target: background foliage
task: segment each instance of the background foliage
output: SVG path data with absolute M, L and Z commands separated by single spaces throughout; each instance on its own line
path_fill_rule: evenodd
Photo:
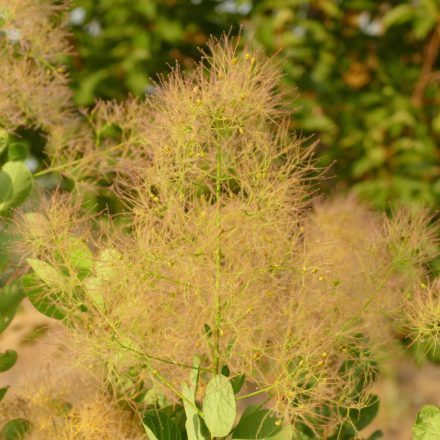
M 209 34 L 219 35 L 224 30 L 237 33 L 241 24 L 246 37 L 269 54 L 279 53 L 283 60 L 286 93 L 292 98 L 292 106 L 297 112 L 292 128 L 320 138 L 321 162 L 325 165 L 335 163 L 330 173 L 338 178 L 327 180 L 327 186 L 354 186 L 359 193 L 380 208 L 385 208 L 389 201 L 415 202 L 436 207 L 440 200 L 440 158 L 438 146 L 440 135 L 439 93 L 440 67 L 440 4 L 438 0 L 256 0 L 252 1 L 216 0 L 142 0 L 134 2 L 127 0 L 75 0 L 70 19 L 74 33 L 73 44 L 79 55 L 72 60 L 71 68 L 77 103 L 84 105 L 90 104 L 95 97 L 120 98 L 129 93 L 140 95 L 153 92 L 151 76 L 168 70 L 167 63 L 174 64 L 176 59 L 184 68 L 190 68 L 201 53 L 196 48 L 205 42 Z

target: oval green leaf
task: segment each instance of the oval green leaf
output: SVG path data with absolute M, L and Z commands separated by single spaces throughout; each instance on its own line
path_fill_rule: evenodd
M 58 272 L 56 269 L 46 262 L 41 260 L 29 258 L 28 257 L 27 262 L 31 267 L 34 271 L 37 276 L 47 285 L 53 287 L 57 287 L 61 288 L 65 283 L 65 279 L 62 273 Z
M 35 274 L 27 274 L 22 279 L 25 292 L 31 303 L 39 312 L 51 318 L 62 320 L 65 316 L 61 309 L 55 304 L 46 296 L 44 291 L 38 284 Z
M 433 405 L 425 405 L 420 411 L 417 416 L 416 423 L 412 429 L 413 440 L 438 440 L 440 437 L 440 407 Z
M 229 380 L 224 376 L 220 374 L 213 377 L 207 384 L 203 401 L 203 410 L 205 422 L 210 432 L 213 437 L 223 437 L 228 435 L 232 428 L 236 415 L 236 403 L 233 389 Z
M 233 388 L 235 394 L 239 393 L 245 381 L 245 374 L 240 374 L 231 378 L 231 384 Z
M 2 400 L 6 394 L 9 388 L 9 386 L 5 386 L 7 387 L 0 388 L 0 401 L 2 401 Z
M 3 353 L 0 353 L 0 372 L 3 372 L 8 370 L 13 367 L 17 360 L 17 353 L 13 350 L 8 350 Z
M 186 418 L 185 426 L 188 440 L 204 440 L 209 438 L 209 434 L 207 432 L 202 420 L 198 414 L 193 392 L 188 385 L 184 383 L 182 387 L 182 396 L 184 397 L 183 401 Z
M 68 251 L 67 249 L 69 262 L 72 267 L 76 272 L 79 278 L 79 279 L 83 280 L 90 272 L 92 268 L 93 262 L 93 255 L 86 243 L 77 238 L 73 236 L 67 238 Z
M 176 425 L 172 420 L 166 413 L 153 410 L 151 410 L 146 412 L 143 418 L 143 425 L 145 429 L 150 440 L 181 440 L 181 434 Z
M 15 315 L 18 306 L 22 300 L 25 296 L 20 279 L 14 282 L 3 287 L 3 289 L 0 289 L 0 333 L 4 331 L 8 326 L 12 320 Z
M 9 143 L 8 148 L 8 161 L 24 161 L 29 155 L 29 146 L 26 142 L 18 141 L 14 141 Z
M 19 440 L 24 438 L 25 434 L 29 432 L 31 428 L 31 424 L 27 419 L 18 418 L 10 421 L 6 423 L 0 433 L 0 440 Z
M 5 130 L 0 128 L 0 156 L 1 156 L 8 146 L 9 140 L 10 138 L 8 132 Z
M 11 180 L 9 176 L 4 172 L 0 171 L 0 214 L 6 213 L 9 208 L 9 203 L 13 196 L 13 189 Z
M 271 411 L 264 409 L 259 409 L 259 410 L 243 413 L 238 424 L 233 432 L 232 438 L 237 439 L 264 439 L 272 437 L 279 433 L 282 429 L 280 420 L 274 416 Z
M 378 412 L 380 403 L 378 396 L 374 395 L 370 395 L 366 404 L 364 408 L 358 409 L 353 409 L 353 408 L 349 410 L 349 417 L 352 424 L 356 429 L 358 431 L 362 430 L 372 422 L 376 416 Z
M 33 178 L 31 173 L 22 161 L 11 161 L 4 164 L 0 173 L 0 214 L 5 213 L 10 209 L 19 205 L 26 200 L 26 199 L 30 194 L 32 190 Z

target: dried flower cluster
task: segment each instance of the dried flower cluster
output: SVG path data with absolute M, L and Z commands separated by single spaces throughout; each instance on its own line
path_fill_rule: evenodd
M 32 384 L 24 390 L 16 392 L 13 401 L 3 408 L 0 414 L 0 423 L 19 417 L 31 421 L 32 429 L 25 439 L 70 440 L 74 439 L 89 440 L 94 440 L 98 439 L 109 440 L 119 439 L 134 440 L 145 438 L 137 423 L 133 423 L 133 415 L 116 406 L 114 401 L 110 401 L 106 395 L 100 392 L 95 381 L 74 375 L 70 377 L 63 374 L 63 377 L 52 377 L 37 384 Z
M 110 163 L 115 168 L 113 156 L 117 152 L 120 158 L 124 155 L 115 139 L 103 140 L 94 121 L 95 116 L 84 110 L 80 113 L 75 107 L 72 93 L 68 86 L 69 80 L 67 72 L 62 63 L 70 49 L 67 40 L 68 34 L 65 28 L 65 12 L 68 6 L 62 2 L 55 3 L 49 0 L 0 0 L 0 129 L 16 135 L 21 126 L 41 130 L 46 139 L 46 150 L 50 163 L 50 170 L 59 171 L 78 182 L 93 184 L 90 180 L 108 172 Z
M 0 5 L 0 47 L 1 51 L 0 68 L 0 74 L 2 79 L 0 83 L 0 122 L 8 128 L 31 123 L 45 127 L 51 127 L 60 123 L 71 116 L 71 93 L 68 88 L 66 74 L 62 67 L 56 67 L 60 55 L 68 51 L 65 32 L 59 25 L 59 15 L 61 7 L 52 6 L 51 2 L 39 0 L 21 0 L 17 1 L 1 0 Z

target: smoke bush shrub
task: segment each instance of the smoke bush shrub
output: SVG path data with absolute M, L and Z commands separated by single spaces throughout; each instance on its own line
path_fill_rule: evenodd
M 47 170 L 61 171 L 77 183 L 75 192 L 41 194 L 39 205 L 25 209 L 15 216 L 20 242 L 16 248 L 28 273 L 16 280 L 37 310 L 64 323 L 66 328 L 52 373 L 1 401 L 0 417 L 5 438 L 68 439 L 149 439 L 260 438 L 300 438 L 353 439 L 375 417 L 379 402 L 370 391 L 384 350 L 390 347 L 397 330 L 438 342 L 437 324 L 439 316 L 437 283 L 419 295 L 417 287 L 429 283 L 424 265 L 435 249 L 434 233 L 425 214 L 399 211 L 390 218 L 374 213 L 351 197 L 316 202 L 311 210 L 313 153 L 288 132 L 289 118 L 276 87 L 279 76 L 276 64 L 256 53 L 240 52 L 226 37 L 220 42 L 212 40 L 202 63 L 191 74 L 183 75 L 178 69 L 157 84 L 155 93 L 145 100 L 130 99 L 123 103 L 99 103 L 84 119 L 72 111 L 73 130 L 64 117 L 47 123 L 34 111 L 26 113 L 13 104 L 2 109 L 3 125 L 9 130 L 30 122 L 46 131 L 48 155 L 57 159 Z M 84 187 L 100 184 L 100 176 L 112 171 L 113 192 L 125 204 L 121 216 L 92 215 L 84 206 Z M 6 65 L 29 55 L 12 55 L 1 62 Z M 53 142 L 52 133 L 63 133 L 61 143 Z M 245 410 L 238 419 L 236 403 L 243 403 Z M 50 89 L 51 84 L 41 83 L 42 90 Z

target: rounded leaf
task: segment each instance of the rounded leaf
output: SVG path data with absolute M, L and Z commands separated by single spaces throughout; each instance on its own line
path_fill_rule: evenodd
M 27 262 L 31 267 L 34 271 L 37 276 L 47 285 L 51 287 L 62 287 L 65 283 L 65 278 L 62 273 L 58 272 L 55 268 L 46 262 L 41 260 L 29 258 L 28 257 Z
M 10 421 L 6 423 L 0 433 L 0 440 L 19 440 L 25 438 L 25 434 L 30 431 L 31 425 L 29 421 L 21 418 L 17 418 Z
M 254 411 L 244 412 L 233 432 L 233 439 L 264 439 L 272 437 L 279 433 L 282 429 L 280 421 L 271 411 L 264 409 Z
M 236 404 L 233 387 L 228 379 L 224 376 L 220 374 L 213 377 L 207 384 L 203 401 L 203 410 L 205 422 L 210 432 L 213 437 L 223 437 L 228 435 L 232 428 L 236 415 Z
M 9 208 L 9 203 L 13 196 L 13 191 L 12 182 L 9 176 L 5 172 L 0 171 L 0 213 L 6 213 Z
M 44 291 L 39 285 L 36 274 L 27 274 L 22 279 L 26 294 L 30 301 L 33 306 L 41 313 L 51 318 L 62 320 L 65 316 L 61 309 L 53 302 L 52 302 L 48 296 L 46 296 Z
M 434 405 L 425 405 L 418 414 L 416 422 L 412 429 L 413 440 L 436 440 L 440 438 L 440 408 Z
M 17 353 L 13 350 L 8 350 L 3 353 L 0 353 L 0 372 L 3 372 L 8 370 L 13 367 L 17 360 Z
M 85 278 L 90 272 L 93 264 L 93 255 L 88 246 L 82 241 L 75 237 L 71 236 L 67 238 L 68 256 L 69 262 L 72 267 L 77 273 L 81 280 Z
M 146 412 L 143 418 L 143 424 L 148 436 L 150 440 L 181 440 L 181 434 L 176 425 L 173 421 L 166 413 L 154 410 L 151 410 Z
M 378 396 L 374 395 L 370 395 L 366 404 L 363 408 L 359 409 L 355 409 L 353 408 L 349 410 L 349 417 L 352 424 L 358 431 L 362 430 L 372 422 L 376 416 L 378 412 L 380 403 Z
M 4 331 L 8 326 L 12 320 L 15 315 L 18 306 L 22 300 L 25 296 L 24 291 L 22 287 L 21 282 L 18 280 L 5 286 L 0 290 L 0 333 Z
M 33 180 L 31 172 L 28 169 L 23 162 L 17 161 L 11 161 L 4 164 L 0 173 L 0 213 L 6 213 L 9 209 L 17 206 L 24 202 L 31 192 Z
M 8 146 L 8 161 L 23 161 L 28 157 L 29 153 L 29 146 L 26 142 L 18 141 L 13 141 L 15 142 L 10 142 Z
M 241 389 L 244 384 L 245 380 L 245 374 L 240 374 L 231 378 L 231 383 L 235 394 L 239 393 Z

